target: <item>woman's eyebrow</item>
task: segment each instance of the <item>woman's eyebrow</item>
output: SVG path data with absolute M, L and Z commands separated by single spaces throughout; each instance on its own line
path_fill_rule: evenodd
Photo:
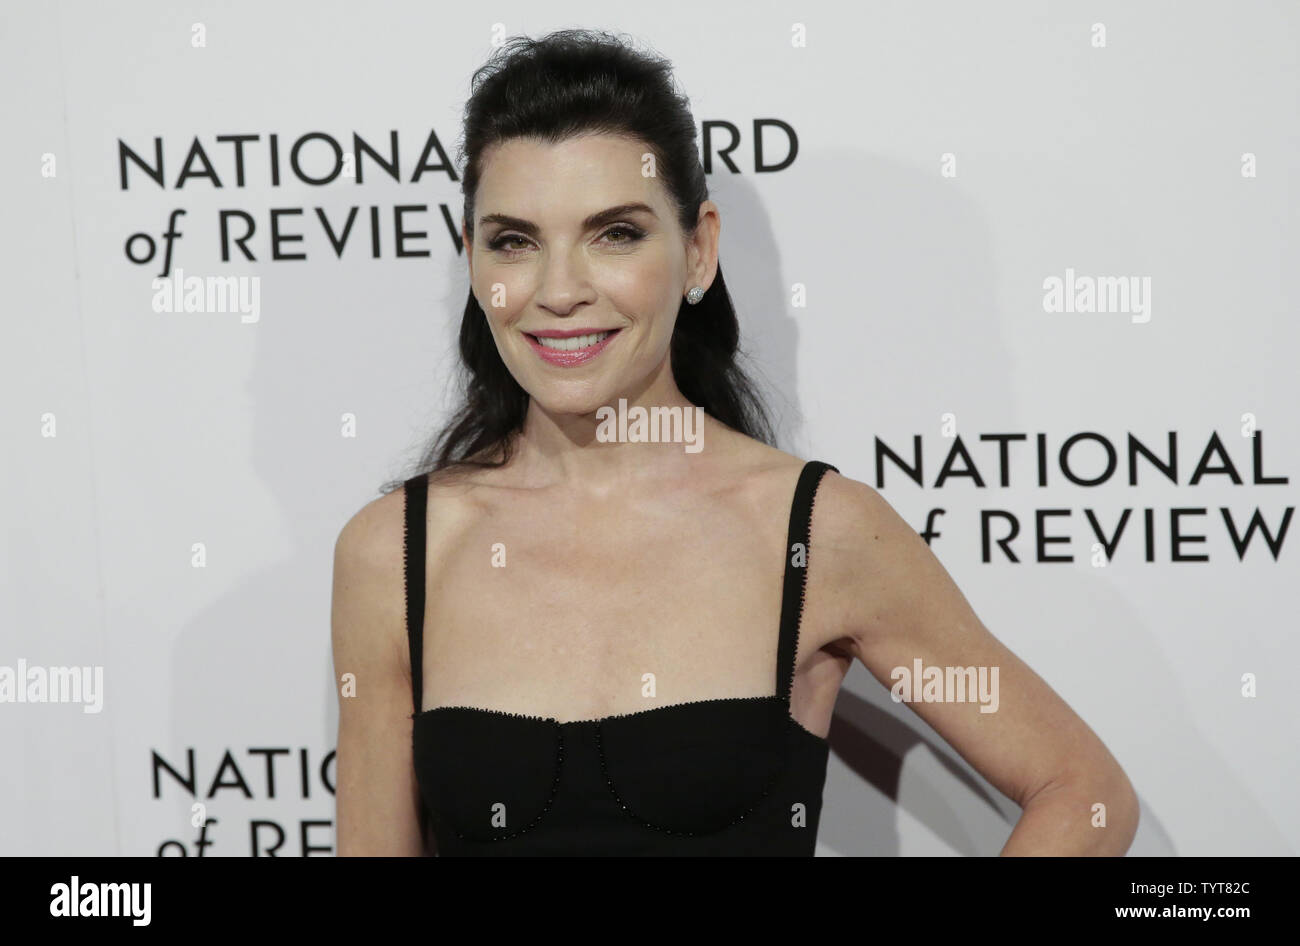
M 646 213 L 652 216 L 657 216 L 651 207 L 641 202 L 630 202 L 605 209 L 590 215 L 582 223 L 583 230 L 592 229 L 632 213 Z M 509 228 L 518 230 L 527 235 L 536 237 L 541 229 L 533 222 L 506 214 L 495 213 L 481 216 L 480 225 L 499 224 Z

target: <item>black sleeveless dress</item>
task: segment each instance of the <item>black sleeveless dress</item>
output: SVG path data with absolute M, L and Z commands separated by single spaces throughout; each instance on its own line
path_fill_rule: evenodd
M 704 699 L 589 720 L 568 721 L 458 705 L 421 711 L 427 473 L 405 483 L 405 569 L 406 609 L 413 687 L 413 761 L 422 801 L 421 821 L 430 820 L 439 855 L 735 855 L 812 856 L 815 848 L 830 743 L 794 721 L 789 709 L 810 547 L 811 508 L 821 477 L 834 466 L 813 460 L 805 464 L 796 486 L 789 522 L 774 694 L 769 696 Z

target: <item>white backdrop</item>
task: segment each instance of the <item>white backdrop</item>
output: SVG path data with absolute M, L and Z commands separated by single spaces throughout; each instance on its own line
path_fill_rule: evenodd
M 0 853 L 52 854 L 198 853 L 190 805 L 207 804 L 209 856 L 332 851 L 335 703 L 328 641 L 332 547 L 341 525 L 409 461 L 443 415 L 467 275 L 446 220 L 460 221 L 459 175 L 413 171 L 431 133 L 453 158 L 470 75 L 501 36 L 579 26 L 624 30 L 671 58 L 699 122 L 729 122 L 740 132 L 731 167 L 713 153 L 709 183 L 723 216 L 721 260 L 751 352 L 781 414 L 782 447 L 874 485 L 918 531 L 935 508 L 933 547 L 989 628 L 1058 690 L 1116 753 L 1144 803 L 1134 854 L 1294 854 L 1300 844 L 1297 592 L 1294 509 L 1300 472 L 1295 271 L 1300 171 L 1300 8 L 1286 3 L 674 3 L 619 7 L 569 0 L 539 15 L 533 3 L 497 2 L 489 10 L 422 3 L 6 3 L 3 10 L 4 467 L 0 666 L 102 666 L 103 712 L 72 705 L 0 703 Z M 997 854 L 1019 812 L 856 665 L 838 703 L 819 850 L 822 854 Z M 259 313 L 153 311 L 169 216 L 179 208 L 170 266 L 192 276 L 260 276 Z M 289 153 L 301 136 L 323 132 L 350 152 L 354 132 L 382 152 L 399 137 L 401 182 L 378 171 L 312 186 L 291 173 Z M 1123 311 L 1045 311 L 1046 284 L 1121 276 L 1145 291 Z M 780 171 L 756 170 L 754 122 L 778 118 L 797 135 L 798 155 Z M 250 214 L 254 261 L 221 255 L 221 211 Z M 982 510 L 1010 512 L 1020 534 L 985 562 L 980 543 Z M 1176 434 L 1176 483 L 1143 459 L 1129 482 L 1129 435 L 1162 457 Z M 1083 480 L 1104 471 L 1106 438 L 1119 463 L 1105 483 L 1079 486 L 1061 472 L 1060 446 L 1081 432 L 1068 465 Z M 920 437 L 922 486 L 889 461 L 877 479 L 878 443 L 909 460 Z M 1133 510 L 1108 564 L 1096 556 L 1089 510 L 1106 536 Z M 119 161 L 120 142 L 151 164 L 160 139 L 165 183 Z M 316 209 L 338 230 L 355 206 L 354 231 L 340 256 L 331 248 Z M 980 477 L 939 474 L 958 437 Z M 1274 555 L 1258 528 L 1240 556 L 1232 541 L 1255 513 L 1278 543 Z M 328 146 L 311 138 L 300 153 L 308 175 L 328 168 Z M 1002 482 L 997 444 L 981 434 L 1022 434 Z M 128 259 L 127 239 L 149 233 L 159 254 L 143 265 Z M 790 141 L 774 127 L 763 133 L 766 163 L 781 163 Z M 404 205 L 408 245 L 423 256 L 396 255 L 393 208 Z M 215 175 L 181 177 L 197 140 Z M 270 235 L 276 207 L 285 251 L 307 259 L 273 259 Z M 1043 549 L 1074 561 L 1037 561 L 1036 534 L 1065 537 Z M 1179 508 L 1180 552 L 1208 560 L 1175 561 L 1170 512 Z M 241 184 L 229 135 L 248 135 Z M 1038 483 L 1037 435 L 1046 437 L 1046 485 Z M 279 184 L 272 183 L 271 134 L 279 142 Z M 371 252 L 372 206 L 381 248 Z

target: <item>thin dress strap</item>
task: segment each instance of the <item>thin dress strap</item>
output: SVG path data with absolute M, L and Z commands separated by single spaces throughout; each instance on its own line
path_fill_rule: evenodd
M 426 515 L 428 488 L 428 474 L 420 474 L 404 482 L 404 545 L 403 554 L 407 633 L 409 645 L 414 713 L 420 713 L 422 698 L 422 680 L 423 624 L 425 597 Z
M 821 461 L 807 461 L 797 483 L 792 504 L 785 553 L 786 559 L 777 661 L 777 695 L 781 697 L 788 711 L 790 706 L 800 625 L 803 609 L 810 544 L 811 513 L 816 491 L 822 477 L 828 470 L 839 472 L 837 468 Z

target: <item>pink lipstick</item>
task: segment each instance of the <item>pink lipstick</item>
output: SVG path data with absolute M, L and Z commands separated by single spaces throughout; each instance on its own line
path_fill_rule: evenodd
M 572 330 L 541 330 L 523 333 L 534 351 L 546 362 L 563 367 L 570 367 L 587 363 L 601 353 L 619 333 L 621 329 L 576 329 Z

